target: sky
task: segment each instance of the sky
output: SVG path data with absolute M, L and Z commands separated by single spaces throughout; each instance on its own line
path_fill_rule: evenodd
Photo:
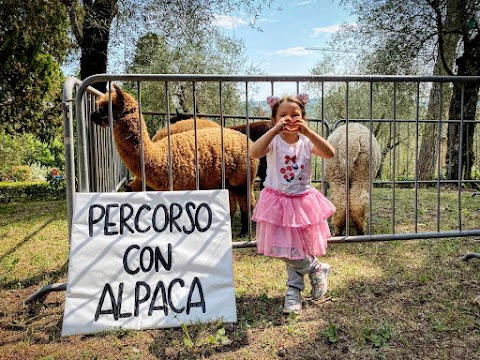
M 272 8 L 262 11 L 256 24 L 262 31 L 257 30 L 249 26 L 249 19 L 244 17 L 240 14 L 236 16 L 217 16 L 217 25 L 222 28 L 226 35 L 233 35 L 237 38 L 243 39 L 246 47 L 246 56 L 266 74 L 273 75 L 303 75 L 311 73 L 311 69 L 320 58 L 333 34 L 338 31 L 341 25 L 347 23 L 351 24 L 355 23 L 355 17 L 350 15 L 347 11 L 340 6 L 338 0 L 312 0 L 296 1 L 274 0 Z M 322 51 L 311 49 L 313 48 L 321 49 Z
M 338 0 L 310 0 L 296 1 L 274 0 L 272 8 L 262 11 L 255 25 L 261 29 L 260 31 L 249 25 L 249 19 L 241 14 L 225 16 L 219 15 L 216 22 L 226 35 L 230 35 L 243 40 L 245 45 L 247 58 L 254 65 L 259 68 L 262 74 L 275 75 L 305 75 L 310 74 L 313 67 L 331 48 L 328 43 L 341 26 L 347 24 L 355 24 L 355 16 L 350 15 L 348 11 L 341 7 Z M 277 96 L 292 93 L 296 88 L 296 84 L 278 83 L 274 91 Z M 263 99 L 271 93 L 270 84 L 260 84 L 253 94 L 254 100 Z

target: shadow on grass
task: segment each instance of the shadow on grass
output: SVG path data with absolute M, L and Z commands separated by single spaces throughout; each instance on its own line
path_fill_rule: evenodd
M 49 283 L 55 283 L 60 279 L 66 277 L 68 269 L 68 262 L 65 262 L 60 269 L 56 269 L 51 271 L 38 274 L 32 276 L 21 280 L 16 280 L 8 282 L 1 284 L 2 289 L 8 290 L 27 287 L 35 285 L 39 286 L 46 281 Z
M 286 316 L 281 313 L 283 296 L 242 296 L 237 298 L 237 312 L 238 320 L 236 324 L 223 324 L 228 341 L 224 343 L 205 343 L 206 334 L 215 335 L 216 328 L 197 326 L 187 328 L 194 345 L 186 346 L 183 342 L 184 332 L 180 329 L 171 329 L 155 333 L 156 337 L 150 348 L 150 353 L 159 359 L 224 357 L 230 359 L 248 354 L 248 358 L 260 358 L 264 355 L 292 359 L 320 359 L 324 358 L 359 359 L 477 358 L 480 352 L 476 343 L 479 334 L 478 305 L 474 299 L 479 296 L 478 279 L 480 263 L 471 264 L 460 261 L 460 255 L 469 242 L 458 239 L 449 239 L 411 242 L 379 243 L 374 249 L 372 244 L 350 245 L 340 245 L 339 251 L 332 250 L 327 262 L 343 256 L 342 252 L 360 259 L 366 271 L 358 270 L 346 281 L 332 280 L 331 301 L 314 301 L 305 293 L 303 313 L 298 317 Z M 349 263 L 337 263 L 332 276 L 345 276 Z M 370 269 L 378 276 L 369 276 Z
M 239 349 L 250 346 L 248 332 L 249 328 L 258 330 L 271 327 L 283 326 L 288 316 L 282 314 L 281 309 L 283 302 L 283 297 L 271 297 L 261 296 L 260 298 L 248 297 L 241 297 L 236 300 L 237 310 L 237 323 L 231 324 L 200 324 L 187 327 L 185 331 L 181 328 L 159 330 L 155 332 L 156 337 L 150 347 L 150 353 L 158 359 L 185 358 L 200 358 L 209 357 L 215 354 L 234 352 Z M 218 335 L 220 328 L 225 330 L 225 341 L 223 344 Z M 189 345 L 185 344 L 186 331 L 193 343 Z
M 6 251 L 3 255 L 4 256 L 0 256 L 0 262 L 6 257 L 7 257 L 24 245 L 35 236 L 45 229 L 52 223 L 56 220 L 52 217 L 37 229 L 30 234 L 28 235 L 13 247 Z
M 247 294 L 237 296 L 237 324 L 199 324 L 183 328 L 176 328 L 136 331 L 113 331 L 92 335 L 83 335 L 67 343 L 60 336 L 63 309 L 62 296 L 50 296 L 38 316 L 15 322 L 3 323 L 2 330 L 17 331 L 18 341 L 24 341 L 27 330 L 32 332 L 30 341 L 34 344 L 54 344 L 83 349 L 97 343 L 107 347 L 102 352 L 113 351 L 118 338 L 123 344 L 147 342 L 149 356 L 157 359 L 234 358 L 257 359 L 267 358 L 312 359 L 332 358 L 345 359 L 367 359 L 386 358 L 391 359 L 478 358 L 478 306 L 471 302 L 479 294 L 478 281 L 480 262 L 465 263 L 458 260 L 464 248 L 472 246 L 472 242 L 439 240 L 424 241 L 332 246 L 326 260 L 334 265 L 330 291 L 331 301 L 321 302 L 311 300 L 305 293 L 303 313 L 298 317 L 286 316 L 281 313 L 283 295 L 278 288 L 273 289 L 272 297 L 260 291 L 258 295 Z M 256 271 L 272 270 L 271 263 L 255 262 Z M 251 263 L 260 255 L 244 255 L 240 261 Z M 192 344 L 184 342 L 187 332 Z M 355 271 L 353 275 L 348 273 L 349 268 Z M 350 264 L 352 260 L 362 262 Z

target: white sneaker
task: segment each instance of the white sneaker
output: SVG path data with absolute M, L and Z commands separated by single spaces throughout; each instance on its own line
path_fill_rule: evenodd
M 314 299 L 318 299 L 324 296 L 327 292 L 328 285 L 327 283 L 327 279 L 331 271 L 331 266 L 325 263 L 321 263 L 319 268 L 314 272 L 309 274 L 311 286 L 311 294 Z
M 296 314 L 300 314 L 302 307 L 302 303 L 300 294 L 300 290 L 292 287 L 289 287 L 286 294 L 284 303 L 283 312 L 283 313 L 287 314 L 294 313 Z

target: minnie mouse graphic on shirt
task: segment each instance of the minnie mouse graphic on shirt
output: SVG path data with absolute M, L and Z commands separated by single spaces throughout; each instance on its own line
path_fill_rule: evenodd
M 295 178 L 295 173 L 297 173 L 298 179 L 300 181 L 304 178 L 301 176 L 303 173 L 304 166 L 302 163 L 300 166 L 297 164 L 297 160 L 296 155 L 291 156 L 287 155 L 285 155 L 285 164 L 280 168 L 280 172 L 283 176 L 283 178 L 288 182 L 292 182 Z

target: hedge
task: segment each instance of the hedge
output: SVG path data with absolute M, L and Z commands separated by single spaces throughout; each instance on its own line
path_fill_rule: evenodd
M 0 203 L 7 202 L 38 200 L 51 200 L 66 199 L 66 185 L 64 180 L 60 180 L 58 181 L 54 181 L 48 182 L 44 181 L 32 182 L 0 182 Z

